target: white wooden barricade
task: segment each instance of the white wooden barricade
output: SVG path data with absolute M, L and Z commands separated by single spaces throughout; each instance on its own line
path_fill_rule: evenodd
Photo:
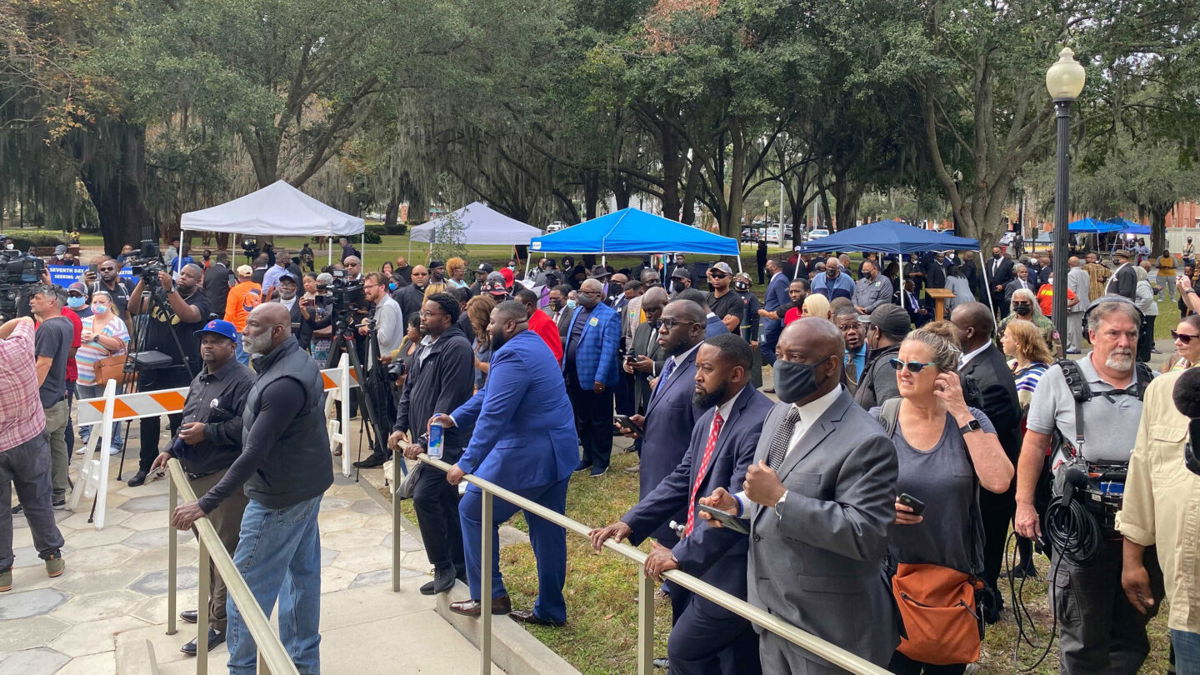
M 116 381 L 109 381 L 101 398 L 77 400 L 76 405 L 76 425 L 81 427 L 93 425 L 92 432 L 77 465 L 76 483 L 68 505 L 71 510 L 77 510 L 82 498 L 95 498 L 93 524 L 97 530 L 103 529 L 104 523 L 110 459 L 109 451 L 114 423 L 181 412 L 189 389 L 182 388 L 116 395 Z M 336 447 L 342 447 L 342 471 L 348 478 L 352 473 L 351 453 L 348 448 L 349 405 L 342 405 L 342 420 L 335 419 L 333 400 L 348 400 L 348 389 L 359 386 L 356 374 L 349 366 L 348 358 L 344 353 L 337 367 L 321 371 L 324 390 L 328 393 L 325 410 L 332 450 Z

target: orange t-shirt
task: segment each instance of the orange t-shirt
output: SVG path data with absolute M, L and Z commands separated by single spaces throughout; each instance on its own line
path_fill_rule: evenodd
M 243 281 L 231 288 L 227 298 L 224 319 L 234 325 L 240 333 L 244 331 L 249 313 L 262 302 L 261 285 L 252 281 Z
M 1053 286 L 1048 283 L 1042 285 L 1039 289 L 1037 295 L 1039 306 L 1044 316 L 1048 317 L 1052 316 L 1053 294 Z M 1068 301 L 1076 299 L 1076 294 L 1068 289 Z

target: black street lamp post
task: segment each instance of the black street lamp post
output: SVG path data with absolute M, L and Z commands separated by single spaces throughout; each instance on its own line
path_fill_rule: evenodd
M 1053 324 L 1064 346 L 1067 333 L 1067 276 L 1069 197 L 1069 159 L 1070 111 L 1071 103 L 1079 97 L 1085 82 L 1085 70 L 1075 59 L 1071 49 L 1065 47 L 1060 53 L 1059 60 L 1050 67 L 1046 75 L 1047 89 L 1055 104 L 1057 132 L 1057 169 L 1055 199 L 1055 223 L 1053 253 L 1053 272 L 1054 278 L 1052 304 Z

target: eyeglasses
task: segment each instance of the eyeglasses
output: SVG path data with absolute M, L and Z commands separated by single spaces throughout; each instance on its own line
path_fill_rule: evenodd
M 1191 335 L 1179 333 L 1172 330 L 1170 333 L 1173 339 L 1181 342 L 1186 345 L 1186 344 L 1190 344 L 1191 341 L 1195 339 L 1200 338 L 1200 335 Z
M 672 329 L 677 325 L 700 325 L 696 322 L 679 320 L 665 318 L 660 320 L 660 326 L 668 331 Z
M 345 266 L 348 267 L 358 267 L 359 265 L 359 263 L 346 263 Z
M 724 279 L 730 276 L 723 273 L 716 272 L 718 273 L 709 272 L 709 276 L 714 279 Z
M 894 370 L 899 371 L 902 369 L 907 368 L 909 372 L 916 374 L 921 372 L 925 367 L 930 366 L 936 367 L 936 364 L 929 362 L 924 363 L 922 362 L 910 361 L 906 362 L 896 358 L 891 358 L 889 363 Z
M 428 318 L 443 314 L 443 312 L 437 311 L 433 311 L 421 310 L 418 315 L 423 318 Z
M 100 270 L 98 271 L 108 272 L 114 271 L 117 269 L 114 267 L 102 267 L 98 269 Z

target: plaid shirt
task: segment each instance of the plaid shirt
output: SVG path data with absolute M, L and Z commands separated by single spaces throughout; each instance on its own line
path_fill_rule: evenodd
M 0 451 L 7 451 L 33 438 L 43 432 L 45 425 L 45 414 L 38 397 L 38 382 L 35 364 L 34 339 L 35 331 L 32 322 L 22 321 L 16 325 L 8 339 L 0 340 Z

